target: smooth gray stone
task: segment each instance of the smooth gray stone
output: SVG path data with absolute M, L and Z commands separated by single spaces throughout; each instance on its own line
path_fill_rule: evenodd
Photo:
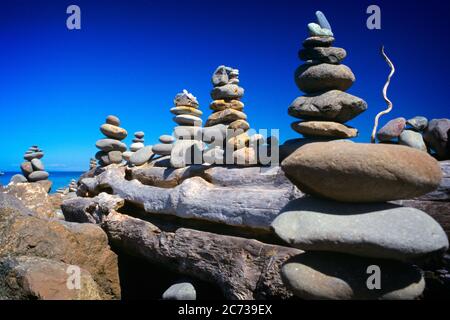
M 109 161 L 114 164 L 118 164 L 122 163 L 123 159 L 122 154 L 122 152 L 118 151 L 110 151 L 108 154 Z
M 288 110 L 289 115 L 298 118 L 308 120 L 326 120 L 344 123 L 354 118 L 366 110 L 367 110 L 367 103 L 362 99 L 339 90 L 333 90 L 328 92 L 303 96 L 296 98 L 289 107 Z
M 299 89 L 305 93 L 310 94 L 333 90 L 338 90 L 345 91 L 349 89 L 355 81 L 355 77 L 350 68 L 342 64 L 339 65 L 323 63 L 319 64 L 309 64 L 307 63 L 300 66 L 295 72 L 295 82 Z
M 17 174 L 13 176 L 12 177 L 10 181 L 10 183 L 26 183 L 28 182 L 27 178 L 23 175 L 19 174 Z
M 201 141 L 193 140 L 177 140 L 174 144 L 166 145 L 172 147 L 170 155 L 171 156 L 170 161 L 172 167 L 176 168 L 180 168 L 184 167 L 188 165 L 197 164 L 202 164 L 203 160 L 202 155 L 203 148 L 203 144 Z
M 178 115 L 174 117 L 173 118 L 173 119 L 176 123 L 180 125 L 193 126 L 201 126 L 202 124 L 202 119 L 199 117 L 191 115 Z
M 136 143 L 131 144 L 130 149 L 131 152 L 136 152 L 141 149 L 145 147 L 144 143 L 138 142 Z
M 398 141 L 400 145 L 403 145 L 411 147 L 422 151 L 427 152 L 427 148 L 424 141 L 421 133 L 410 130 L 404 130 L 400 135 Z
M 316 16 L 318 23 L 322 29 L 323 28 L 330 30 L 331 32 L 332 30 L 331 26 L 326 17 L 321 11 L 316 11 Z
M 153 155 L 153 150 L 152 146 L 148 146 L 139 150 L 132 155 L 130 159 L 131 164 L 138 166 L 142 165 L 148 162 Z
M 109 115 L 106 119 L 106 123 L 112 125 L 116 126 L 120 126 L 120 119 L 117 117 L 113 115 Z
M 114 151 L 119 151 L 124 152 L 127 150 L 127 146 L 123 143 L 117 140 L 111 139 L 102 139 L 97 141 L 96 146 L 99 149 L 105 152 Z
M 31 163 L 30 161 L 26 161 L 22 163 L 20 167 L 23 175 L 26 177 L 33 172 L 33 168 Z
M 217 187 L 199 177 L 194 177 L 186 180 L 181 184 L 173 188 L 161 188 L 143 185 L 137 180 L 128 181 L 124 179 L 125 173 L 117 168 L 112 168 L 95 177 L 95 183 L 88 181 L 93 189 L 98 185 L 111 188 L 112 193 L 129 202 L 137 205 L 149 213 L 157 213 L 177 216 L 181 218 L 198 219 L 226 224 L 233 226 L 247 227 L 269 231 L 270 224 L 288 202 L 300 196 L 295 186 L 269 188 L 265 189 L 250 187 Z M 84 179 L 80 182 L 84 184 Z
M 181 93 L 179 93 L 175 96 L 174 103 L 177 106 L 188 106 L 192 107 L 197 108 L 199 104 L 195 96 L 194 96 L 186 90 L 182 90 L 184 91 Z
M 168 135 L 162 135 L 159 137 L 159 141 L 164 144 L 170 144 L 174 142 L 175 140 L 176 139 L 172 136 Z
M 292 246 L 307 251 L 332 251 L 352 254 L 361 256 L 406 261 L 427 257 L 433 254 L 437 255 L 446 251 L 449 245 L 447 237 L 443 229 L 435 220 L 425 213 L 416 209 L 383 203 L 377 204 L 349 204 L 306 197 L 291 202 L 283 209 L 281 214 L 272 222 L 272 227 L 277 235 Z
M 28 180 L 31 182 L 35 182 L 48 179 L 49 175 L 49 173 L 45 171 L 35 171 L 28 176 Z
M 223 86 L 215 87 L 211 92 L 211 96 L 213 100 L 232 99 L 236 99 L 238 100 L 243 97 L 244 93 L 244 89 L 241 87 L 235 84 L 227 84 Z
M 157 144 L 152 147 L 153 154 L 154 153 L 160 155 L 170 155 L 173 148 L 173 145 L 171 144 Z
M 31 160 L 31 164 L 33 168 L 33 171 L 44 171 L 45 169 L 44 165 L 43 165 L 42 161 L 36 158 Z
M 422 116 L 417 116 L 413 118 L 408 120 L 407 120 L 406 124 L 409 125 L 415 130 L 420 132 L 425 130 L 427 128 L 428 124 L 428 119 Z
M 419 269 L 404 263 L 389 260 L 365 258 L 343 254 L 324 252 L 308 252 L 299 255 L 287 261 L 281 269 L 281 276 L 284 284 L 292 290 L 295 295 L 303 299 L 322 300 L 410 300 L 420 297 L 425 287 L 425 282 Z M 370 276 L 374 273 L 370 269 L 368 274 L 368 266 L 375 266 L 380 268 L 381 285 L 379 289 L 370 290 L 367 284 Z
M 146 134 L 142 131 L 137 131 L 139 132 L 135 132 L 134 135 L 137 139 L 143 139 L 145 135 Z
M 181 283 L 175 284 L 171 286 L 163 293 L 162 298 L 164 300 L 196 300 L 196 291 L 193 285 L 190 283 L 184 282 L 186 283 Z

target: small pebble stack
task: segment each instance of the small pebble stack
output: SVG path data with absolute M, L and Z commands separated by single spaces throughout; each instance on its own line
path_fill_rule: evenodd
M 317 10 L 316 14 L 318 23 L 312 23 L 308 25 L 310 36 L 303 43 L 303 48 L 299 52 L 299 58 L 306 62 L 295 71 L 295 82 L 299 89 L 307 94 L 294 100 L 288 110 L 289 115 L 303 120 L 291 123 L 293 130 L 303 135 L 307 139 L 315 139 L 330 140 L 351 138 L 356 137 L 358 133 L 356 129 L 343 125 L 367 109 L 366 101 L 345 92 L 351 87 L 355 80 L 355 76 L 349 67 L 340 63 L 345 59 L 347 52 L 342 48 L 332 47 L 334 39 L 331 27 L 323 13 Z
M 144 148 L 145 147 L 144 142 L 145 142 L 144 138 L 145 134 L 143 131 L 139 131 L 134 133 L 134 138 L 130 147 L 130 151 L 127 151 L 123 153 L 123 159 L 128 162 L 132 161 L 131 160 L 132 155 L 136 152 Z
M 71 192 L 77 192 L 78 186 L 77 181 L 74 179 L 72 179 L 68 187 L 70 193 Z
M 97 141 L 96 146 L 100 150 L 95 156 L 98 161 L 100 166 L 107 166 L 111 164 L 121 164 L 123 160 L 123 152 L 127 151 L 127 146 L 122 142 L 127 136 L 127 131 L 120 127 L 120 121 L 118 117 L 111 115 L 106 118 L 106 123 L 101 126 L 100 131 L 107 137 Z
M 95 158 L 91 158 L 90 161 L 89 166 L 89 170 L 95 169 L 97 166 L 97 162 Z
M 26 181 L 30 182 L 36 182 L 40 181 L 47 180 L 49 176 L 49 173 L 45 171 L 45 168 L 41 160 L 44 156 L 44 152 L 37 147 L 39 146 L 33 146 L 28 149 L 24 155 L 24 159 L 27 160 L 21 164 L 21 169 L 23 176 L 26 180 L 22 179 L 25 183 Z

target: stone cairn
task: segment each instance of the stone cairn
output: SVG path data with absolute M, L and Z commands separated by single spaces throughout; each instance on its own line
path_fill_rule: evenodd
M 45 168 L 41 160 L 44 156 L 44 152 L 36 146 L 33 146 L 28 149 L 24 155 L 24 159 L 27 160 L 21 164 L 21 170 L 23 175 L 22 182 L 36 182 L 40 181 L 47 180 L 49 176 L 49 173 L 45 171 Z
M 295 71 L 295 81 L 298 88 L 307 94 L 294 100 L 288 110 L 289 115 L 305 121 L 296 121 L 291 124 L 292 129 L 306 137 L 306 140 L 330 140 L 356 137 L 359 131 L 343 124 L 352 119 L 367 109 L 367 103 L 359 98 L 346 93 L 355 80 L 355 76 L 348 66 L 341 64 L 347 54 L 343 48 L 332 47 L 334 39 L 331 27 L 323 13 L 317 10 L 316 14 L 319 24 L 313 23 L 308 24 L 310 36 L 303 43 L 303 48 L 299 52 L 299 58 L 306 62 Z
M 132 161 L 131 160 L 132 155 L 136 152 L 144 148 L 145 138 L 144 140 L 145 134 L 143 131 L 139 131 L 134 133 L 134 140 L 133 138 L 132 143 L 130 146 L 130 151 L 127 151 L 123 153 L 123 159 L 128 162 Z
M 450 159 L 450 145 L 449 141 L 450 129 L 450 119 L 434 119 L 430 121 L 426 118 L 422 116 L 417 116 L 408 120 L 402 117 L 401 117 L 388 121 L 383 127 L 378 130 L 377 134 L 377 138 L 381 143 L 394 144 L 398 144 L 407 146 L 426 152 L 430 150 L 434 151 L 434 155 L 441 160 L 446 160 Z
M 89 170 L 95 169 L 97 165 L 97 160 L 95 158 L 91 158 L 90 161 L 89 166 Z
M 74 179 L 72 179 L 68 187 L 69 192 L 77 192 L 78 186 L 77 181 Z
M 247 131 L 251 128 L 247 120 L 247 115 L 243 112 L 244 104 L 240 101 L 244 94 L 244 89 L 239 86 L 239 70 L 221 65 L 217 68 L 212 77 L 212 82 L 214 87 L 211 94 L 213 101 L 210 105 L 210 109 L 214 112 L 208 118 L 203 135 L 204 142 L 212 144 L 208 150 L 204 153 L 204 161 L 211 164 L 224 164 L 226 158 L 226 163 L 248 164 L 252 160 L 256 160 L 256 150 L 249 147 L 250 138 Z
M 106 123 L 101 126 L 100 131 L 107 137 L 97 141 L 96 146 L 100 150 L 95 156 L 98 161 L 100 166 L 107 166 L 111 164 L 121 164 L 123 160 L 123 152 L 127 151 L 127 146 L 122 142 L 127 136 L 127 131 L 120 127 L 120 121 L 118 117 L 111 115 L 106 118 Z
M 202 164 L 201 153 L 203 149 L 202 137 L 202 120 L 201 118 L 202 112 L 199 108 L 199 104 L 196 97 L 186 90 L 175 96 L 174 101 L 175 106 L 169 110 L 175 115 L 173 119 L 177 125 L 174 129 L 175 140 L 172 136 L 164 135 L 159 138 L 161 144 L 153 146 L 153 152 L 162 155 L 170 155 L 170 164 L 172 167 L 179 168 L 192 164 Z

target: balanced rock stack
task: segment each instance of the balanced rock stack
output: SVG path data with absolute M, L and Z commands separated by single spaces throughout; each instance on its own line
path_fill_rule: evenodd
M 291 124 L 292 129 L 308 138 L 316 138 L 327 140 L 351 138 L 356 137 L 358 133 L 357 129 L 343 125 L 367 109 L 367 105 L 364 100 L 344 92 L 351 87 L 355 80 L 355 76 L 348 66 L 341 64 L 347 54 L 343 48 L 332 47 L 334 40 L 331 27 L 323 13 L 317 10 L 316 14 L 319 24 L 313 23 L 308 25 L 310 36 L 303 43 L 303 48 L 299 52 L 299 58 L 306 62 L 295 71 L 295 81 L 298 88 L 307 94 L 294 100 L 288 110 L 289 115 L 304 120 L 295 122 Z
M 45 171 L 45 168 L 41 160 L 44 156 L 44 152 L 37 147 L 39 146 L 32 146 L 25 152 L 24 158 L 26 161 L 21 164 L 21 170 L 23 175 L 27 180 L 29 182 L 36 182 L 40 181 L 47 180 L 49 176 L 49 173 Z
M 96 168 L 97 164 L 97 162 L 95 158 L 91 158 L 90 161 L 89 166 L 89 170 L 91 170 L 95 168 Z
M 177 168 L 181 168 L 191 164 L 199 164 L 202 162 L 201 157 L 201 153 L 203 149 L 203 145 L 201 136 L 202 128 L 202 120 L 201 118 L 202 112 L 199 108 L 199 104 L 195 96 L 183 89 L 183 92 L 176 95 L 174 101 L 175 106 L 169 110 L 176 116 L 173 119 L 178 126 L 174 128 L 174 134 L 176 141 L 170 136 L 164 135 L 160 137 L 161 144 L 153 146 L 153 152 L 161 155 L 165 154 L 170 156 L 170 166 Z
M 308 144 L 298 149 L 282 162 L 282 168 L 289 179 L 304 192 L 312 195 L 290 202 L 273 222 L 272 227 L 278 236 L 289 244 L 306 252 L 288 261 L 282 268 L 281 274 L 284 283 L 299 297 L 307 299 L 413 299 L 421 295 L 424 288 L 424 280 L 420 271 L 413 264 L 443 254 L 448 248 L 448 240 L 440 225 L 427 214 L 417 209 L 398 206 L 387 201 L 414 198 L 430 192 L 438 187 L 442 176 L 439 163 L 428 154 L 415 149 L 400 145 L 345 143 L 332 141 Z
M 123 152 L 127 151 L 127 146 L 122 142 L 127 136 L 127 131 L 120 127 L 120 121 L 118 117 L 110 115 L 106 119 L 106 123 L 101 126 L 100 131 L 107 137 L 97 141 L 96 146 L 100 150 L 95 156 L 98 161 L 100 166 L 107 166 L 111 164 L 121 164 L 123 160 Z
M 131 160 L 132 155 L 136 152 L 144 148 L 145 148 L 144 142 L 145 142 L 144 138 L 145 134 L 143 131 L 139 131 L 134 133 L 134 138 L 130 147 L 130 151 L 128 151 L 124 152 L 122 156 L 125 161 L 130 162 Z
M 78 186 L 77 181 L 74 179 L 72 179 L 68 187 L 70 193 L 71 192 L 77 192 Z
M 251 127 L 247 121 L 247 115 L 243 112 L 244 104 L 240 101 L 244 94 L 244 89 L 239 86 L 239 70 L 221 65 L 217 68 L 212 77 L 212 82 L 214 87 L 211 94 L 213 101 L 210 105 L 210 109 L 214 111 L 209 117 L 206 123 L 203 135 L 204 142 L 212 144 L 204 155 L 205 162 L 212 164 L 223 164 L 225 157 L 227 165 L 229 162 L 235 163 L 239 158 L 239 164 L 244 164 L 252 160 L 256 159 L 256 149 L 248 147 L 250 138 L 247 132 Z

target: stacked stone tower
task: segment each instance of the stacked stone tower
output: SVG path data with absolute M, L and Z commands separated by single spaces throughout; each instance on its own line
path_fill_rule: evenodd
M 122 142 L 127 136 L 127 131 L 120 127 L 120 118 L 111 115 L 106 118 L 106 123 L 101 126 L 100 131 L 107 137 L 97 141 L 96 146 L 100 151 L 96 154 L 96 158 L 99 162 L 99 166 L 106 166 L 112 164 L 121 164 L 123 160 L 122 153 L 127 150 L 127 146 Z
M 44 163 L 40 160 L 44 157 L 44 152 L 37 146 L 33 146 L 28 149 L 24 155 L 24 159 L 27 160 L 21 164 L 21 170 L 23 175 L 26 179 L 26 181 L 31 182 L 36 182 L 40 181 L 47 180 L 49 176 L 49 173 L 45 171 Z M 22 181 L 25 182 L 25 180 Z

